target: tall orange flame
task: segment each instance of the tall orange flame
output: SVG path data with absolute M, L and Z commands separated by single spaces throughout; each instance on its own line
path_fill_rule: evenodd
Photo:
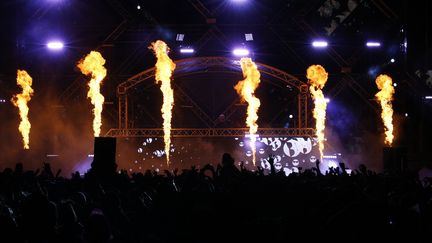
M 393 115 L 392 102 L 395 91 L 392 81 L 392 78 L 386 75 L 379 75 L 376 80 L 377 87 L 381 90 L 374 96 L 379 100 L 382 108 L 381 116 L 385 127 L 385 133 L 386 137 L 385 140 L 385 144 L 391 146 L 394 138 L 393 131 Z
M 173 90 L 171 86 L 171 78 L 172 74 L 176 67 L 175 63 L 170 59 L 168 55 L 169 49 L 166 43 L 159 40 L 151 44 L 149 48 L 153 50 L 155 54 L 157 59 L 156 66 L 156 73 L 155 75 L 157 83 L 161 82 L 161 90 L 163 94 L 162 116 L 164 120 L 163 126 L 164 132 L 165 151 L 167 162 L 168 166 L 170 161 L 169 161 L 171 138 L 171 128 L 172 110 L 174 103 L 174 97 Z
M 313 115 L 316 120 L 316 131 L 318 139 L 321 161 L 323 156 L 325 136 L 324 134 L 325 126 L 326 112 L 327 104 L 324 95 L 322 91 L 328 79 L 328 74 L 324 68 L 320 65 L 311 65 L 307 70 L 307 78 L 309 79 L 310 87 L 310 91 L 314 100 L 315 108 L 314 106 Z
M 21 116 L 21 121 L 19 125 L 19 131 L 22 133 L 24 149 L 29 149 L 29 135 L 31 127 L 31 124 L 28 118 L 29 108 L 27 104 L 31 99 L 32 94 L 33 95 L 34 91 L 31 87 L 32 83 L 32 79 L 28 73 L 24 70 L 17 70 L 17 83 L 22 89 L 22 93 L 13 96 L 11 100 L 14 105 L 19 108 L 20 118 Z
M 94 136 L 97 137 L 100 135 L 102 122 L 101 114 L 103 109 L 104 97 L 100 91 L 100 87 L 103 80 L 107 76 L 107 71 L 104 65 L 106 61 L 99 52 L 95 51 L 91 51 L 86 57 L 79 62 L 77 66 L 81 71 L 85 75 L 91 75 L 91 79 L 88 84 L 89 88 L 87 95 L 87 97 L 91 99 L 91 102 L 94 106 L 93 112 L 94 112 L 93 128 L 94 132 Z
M 242 58 L 240 62 L 243 73 L 245 79 L 241 81 L 234 87 L 238 94 L 242 97 L 242 102 L 246 101 L 248 103 L 246 124 L 249 128 L 249 133 L 251 140 L 251 147 L 253 158 L 253 164 L 256 164 L 256 134 L 258 130 L 257 120 L 259 118 L 257 113 L 261 103 L 259 99 L 255 95 L 255 91 L 258 87 L 260 83 L 260 73 L 256 65 L 251 58 Z

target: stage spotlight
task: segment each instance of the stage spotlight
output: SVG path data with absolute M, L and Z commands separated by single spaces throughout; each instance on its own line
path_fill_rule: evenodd
M 252 33 L 246 33 L 245 36 L 245 40 L 248 41 L 253 41 L 254 40 L 253 35 Z
M 395 82 L 394 84 L 393 82 L 393 86 L 396 87 L 399 85 Z
M 141 8 L 141 6 L 139 5 L 137 5 L 137 9 L 140 10 Z
M 64 45 L 62 42 L 58 41 L 51 41 L 47 43 L 47 48 L 53 50 L 59 50 L 63 49 Z
M 368 41 L 366 44 L 367 47 L 380 47 L 381 45 L 381 43 L 379 42 Z
M 185 34 L 177 34 L 176 37 L 176 41 L 182 42 L 184 40 Z
M 193 54 L 195 52 L 193 48 L 181 48 L 180 51 L 180 53 L 185 54 Z
M 330 103 L 330 98 L 325 98 L 325 102 L 328 103 Z
M 237 3 L 243 3 L 248 1 L 246 0 L 231 0 L 232 2 Z
M 425 96 L 425 99 L 430 100 L 432 100 L 432 96 Z
M 407 113 L 405 113 L 405 117 L 409 117 L 409 114 Z
M 312 46 L 316 48 L 324 48 L 328 46 L 328 42 L 321 40 L 317 40 L 312 42 Z
M 391 63 L 395 63 L 395 59 L 393 57 L 390 61 Z
M 243 57 L 245 56 L 249 56 L 250 53 L 249 50 L 242 48 L 237 48 L 233 50 L 233 55 Z
M 289 116 L 290 120 L 291 119 L 294 117 L 291 113 Z

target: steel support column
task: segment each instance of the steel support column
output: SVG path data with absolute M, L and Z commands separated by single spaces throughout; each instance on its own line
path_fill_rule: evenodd
M 119 113 L 118 111 L 119 117 L 119 129 L 128 129 L 128 101 L 127 94 L 120 94 L 118 95 L 118 99 Z
M 308 126 L 308 94 L 309 94 L 308 90 L 308 86 L 304 84 L 300 86 L 300 91 L 298 95 L 298 128 L 307 128 Z

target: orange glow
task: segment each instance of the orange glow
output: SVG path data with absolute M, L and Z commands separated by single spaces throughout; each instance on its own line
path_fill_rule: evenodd
M 258 126 L 257 121 L 259 117 L 257 113 L 261 103 L 259 99 L 255 95 L 255 91 L 258 87 L 260 83 L 260 73 L 256 65 L 251 58 L 242 58 L 240 62 L 243 73 L 245 79 L 241 81 L 234 87 L 237 92 L 242 98 L 242 102 L 246 101 L 248 103 L 246 124 L 249 128 L 249 133 L 251 141 L 251 147 L 253 158 L 253 164 L 256 165 L 256 134 L 258 130 Z
M 381 105 L 382 109 L 381 117 L 383 121 L 385 128 L 385 144 L 391 146 L 394 138 L 393 131 L 393 115 L 392 102 L 395 91 L 392 80 L 392 78 L 386 75 L 379 75 L 376 80 L 377 87 L 381 90 L 375 95 Z
M 157 83 L 161 82 L 161 90 L 163 94 L 163 103 L 161 111 L 164 121 L 163 125 L 164 133 L 165 151 L 168 167 L 170 162 L 169 160 L 171 139 L 171 130 L 172 110 L 174 103 L 174 95 L 173 90 L 171 86 L 171 78 L 172 74 L 176 67 L 175 63 L 170 59 L 168 55 L 169 49 L 166 43 L 159 40 L 151 44 L 149 48 L 153 50 L 155 54 L 157 59 L 156 66 L 156 72 L 155 77 Z
M 100 91 L 100 87 L 103 80 L 107 76 L 107 71 L 104 66 L 105 60 L 100 53 L 96 51 L 92 51 L 83 59 L 79 62 L 77 66 L 81 71 L 85 75 L 91 75 L 91 79 L 88 84 L 89 88 L 87 95 L 87 97 L 91 99 L 91 102 L 94 106 L 93 112 L 94 112 L 93 128 L 94 132 L 94 136 L 97 137 L 100 135 L 102 123 L 102 119 L 101 116 L 103 108 L 104 98 Z
M 313 115 L 316 121 L 316 130 L 319 146 L 321 160 L 322 160 L 324 149 L 325 134 L 324 133 L 325 128 L 326 112 L 327 104 L 324 95 L 322 91 L 328 79 L 328 74 L 324 68 L 320 65 L 311 65 L 307 70 L 307 77 L 309 80 L 310 86 L 310 90 L 315 106 L 313 111 Z
M 19 125 L 19 131 L 22 133 L 24 149 L 29 149 L 29 135 L 31 127 L 31 124 L 28 118 L 29 108 L 27 104 L 31 99 L 31 97 L 35 91 L 31 88 L 32 84 L 32 79 L 28 73 L 24 70 L 17 70 L 17 84 L 23 89 L 21 94 L 14 95 L 11 101 L 19 109 L 19 113 L 21 118 L 21 121 Z

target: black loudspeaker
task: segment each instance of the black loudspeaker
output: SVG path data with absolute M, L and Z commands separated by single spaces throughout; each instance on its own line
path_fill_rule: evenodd
M 117 167 L 116 160 L 116 138 L 106 137 L 95 137 L 94 146 L 94 157 L 93 161 L 91 165 L 91 173 L 97 176 L 107 177 L 115 175 Z
M 406 170 L 407 169 L 406 156 L 406 150 L 405 148 L 397 147 L 385 147 L 383 150 L 383 161 L 384 171 L 391 172 L 401 172 Z

